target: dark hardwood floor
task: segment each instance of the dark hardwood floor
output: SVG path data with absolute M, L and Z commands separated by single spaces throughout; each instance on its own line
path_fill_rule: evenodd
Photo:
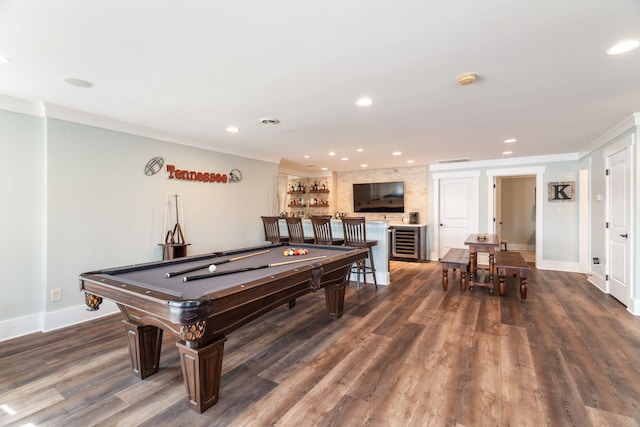
M 460 294 L 458 273 L 450 274 L 449 292 L 442 292 L 440 264 L 436 262 L 424 263 L 391 262 L 392 285 L 376 289 L 367 284 L 357 293 L 353 284 L 348 289 L 344 315 L 339 321 L 326 317 L 323 291 L 301 298 L 293 309 L 279 308 L 231 334 L 226 345 L 219 403 L 201 415 L 187 408 L 175 339 L 165 333 L 160 372 L 142 381 L 130 372 L 127 346 L 119 315 L 44 334 L 35 334 L 0 343 L 0 425 L 33 426 L 270 426 L 611 426 L 639 426 L 640 414 L 640 318 L 630 315 L 623 306 L 588 283 L 583 275 L 531 269 L 527 301 L 521 301 L 514 277 L 508 277 L 506 296 L 490 295 L 485 287 Z

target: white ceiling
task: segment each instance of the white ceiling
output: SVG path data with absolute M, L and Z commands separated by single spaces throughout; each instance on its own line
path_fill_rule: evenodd
M 640 39 L 640 3 L 636 0 L 450 0 L 446 1 L 308 0 L 187 0 L 0 0 L 0 54 L 12 59 L 10 64 L 0 64 L 0 95 L 55 105 L 164 132 L 168 139 L 223 152 L 267 160 L 314 174 L 324 166 L 333 171 L 359 170 L 364 162 L 371 168 L 406 166 L 411 158 L 417 166 L 452 158 L 499 159 L 505 150 L 513 151 L 512 157 L 579 152 L 602 135 L 640 109 L 640 49 L 615 57 L 604 53 L 613 43 L 630 38 Z M 70 76 L 93 82 L 92 89 L 66 85 L 60 78 Z M 457 76 L 471 72 L 479 74 L 477 83 L 467 86 L 457 85 Z M 355 100 L 363 95 L 374 99 L 370 108 L 356 107 Z M 279 126 L 260 124 L 262 116 L 280 119 Z M 231 124 L 241 130 L 234 135 L 224 130 Z M 504 144 L 505 138 L 518 138 L 516 143 Z

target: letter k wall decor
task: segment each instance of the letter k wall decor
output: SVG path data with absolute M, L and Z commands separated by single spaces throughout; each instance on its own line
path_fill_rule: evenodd
M 567 182 L 549 182 L 548 187 L 548 202 L 556 202 L 575 201 L 575 181 L 569 181 Z

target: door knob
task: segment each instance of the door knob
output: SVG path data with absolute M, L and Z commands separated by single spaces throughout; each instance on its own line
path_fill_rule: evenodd
M 620 234 L 619 236 L 624 238 L 628 238 L 628 234 L 626 233 L 624 234 Z

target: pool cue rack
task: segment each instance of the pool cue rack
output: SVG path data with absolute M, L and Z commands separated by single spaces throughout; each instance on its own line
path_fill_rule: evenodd
M 171 195 L 167 194 L 167 198 L 165 212 L 164 230 L 166 230 L 164 237 L 164 242 L 158 245 L 163 246 L 163 260 L 166 260 L 183 257 L 187 256 L 187 247 L 191 244 L 186 242 L 184 234 L 183 227 L 180 223 L 180 211 L 182 211 L 182 218 L 184 218 L 184 209 L 182 201 L 182 194 L 177 194 Z M 171 206 L 172 198 L 175 202 L 175 216 L 176 222 L 172 229 L 167 229 L 167 223 L 172 211 Z M 180 199 L 180 205 L 178 202 Z

